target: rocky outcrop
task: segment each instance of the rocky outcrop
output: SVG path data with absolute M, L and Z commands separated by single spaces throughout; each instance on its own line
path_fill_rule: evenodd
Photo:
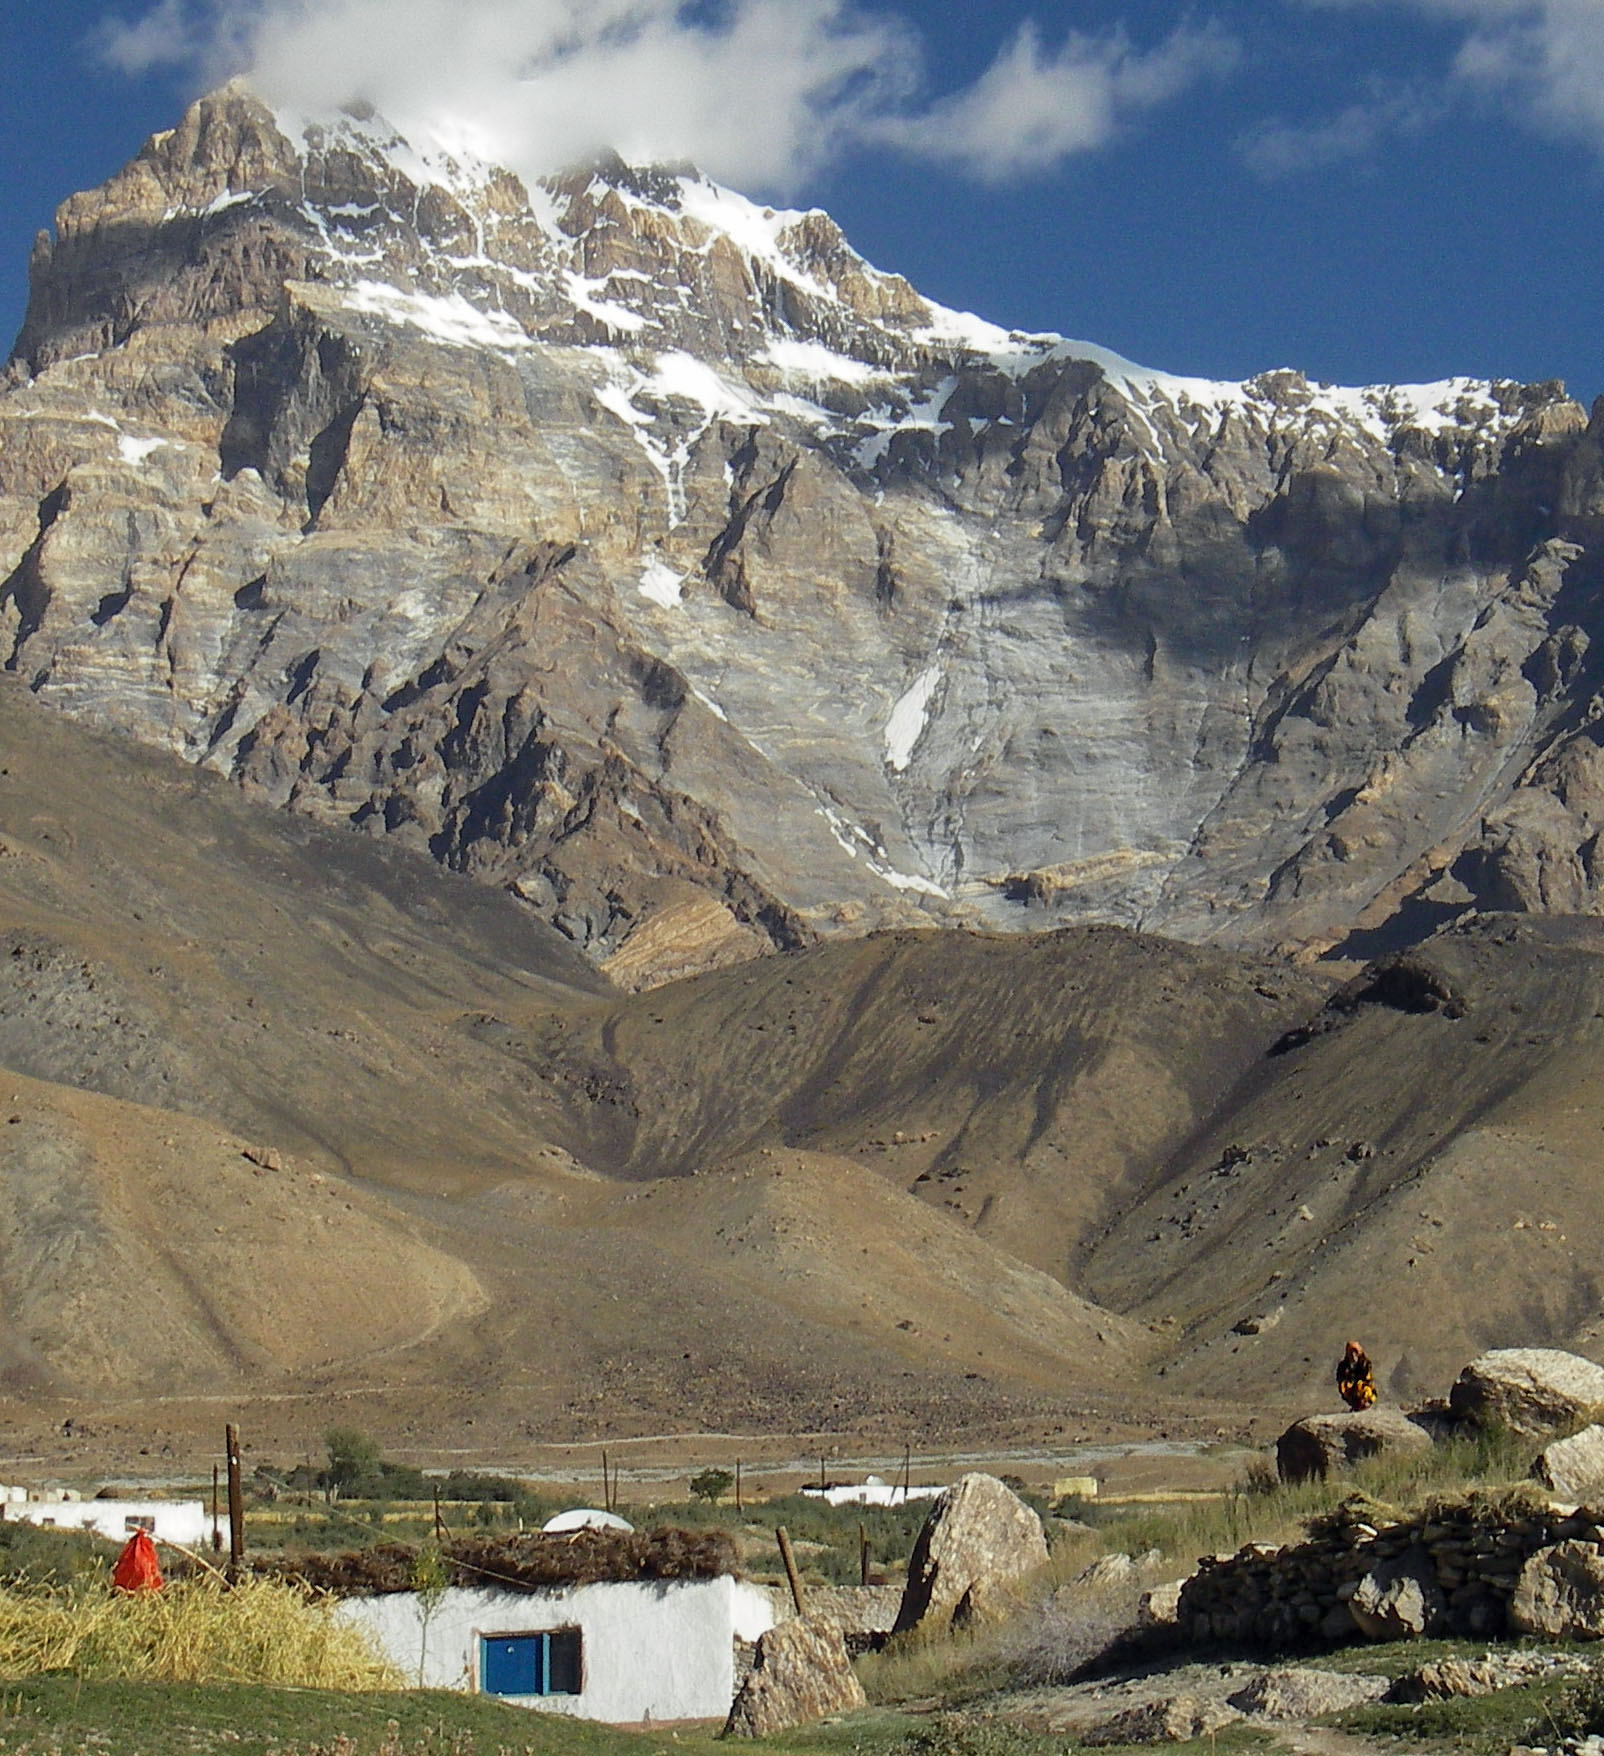
M 1360 1675 L 1298 1667 L 1284 1667 L 1261 1672 L 1242 1689 L 1229 1697 L 1230 1704 L 1245 1716 L 1278 1721 L 1304 1721 L 1324 1714 L 1338 1712 L 1380 1700 L 1388 1692 L 1388 1678 L 1381 1676 Z
M 1340 1470 L 1368 1457 L 1429 1449 L 1432 1440 L 1429 1434 L 1400 1410 L 1376 1406 L 1362 1411 L 1306 1417 L 1294 1423 L 1278 1439 L 1276 1449 L 1277 1472 L 1282 1481 L 1291 1482 L 1325 1478 L 1334 1470 Z
M 760 1636 L 754 1665 L 732 1706 L 722 1734 L 727 1737 L 761 1737 L 866 1705 L 866 1696 L 851 1667 L 839 1626 L 803 1616 L 783 1623 Z
M 940 1629 L 985 1617 L 1008 1587 L 1047 1562 L 1047 1546 L 1040 1518 L 1000 1481 L 981 1473 L 968 1473 L 935 1499 L 910 1556 L 905 1589 L 894 1626 L 896 1633 L 922 1626 Z
M 809 1586 L 805 1598 L 807 1616 L 813 1622 L 835 1626 L 850 1643 L 864 1637 L 890 1633 L 903 1595 L 901 1586 L 888 1584 L 864 1586 Z M 773 1590 L 776 1620 L 787 1620 L 795 1615 L 794 1606 L 788 1589 L 781 1587 Z
M 1077 1741 L 1085 1747 L 1189 1742 L 1208 1735 L 1242 1716 L 1226 1703 L 1183 1692 L 1128 1707 L 1082 1730 Z
M 763 209 L 686 171 L 600 160 L 526 189 L 508 172 L 405 141 L 367 112 L 292 122 L 234 86 L 201 101 L 103 188 L 72 198 L 34 254 L 29 310 L 0 397 L 0 658 L 45 700 L 222 770 L 260 800 L 405 841 L 522 898 L 631 988 L 825 934 L 903 923 L 1022 927 L 1101 919 L 1198 938 L 1322 948 L 1405 909 L 1437 920 L 1469 905 L 1594 911 L 1604 891 L 1594 847 L 1604 793 L 1591 709 L 1604 678 L 1592 644 L 1604 429 L 1551 384 L 1478 383 L 1336 392 L 1285 371 L 1218 386 L 1167 377 L 1056 337 L 1012 335 L 937 307 L 858 257 L 826 215 Z
M 1575 1675 L 1588 1668 L 1581 1658 L 1538 1652 L 1505 1652 L 1479 1659 L 1447 1658 L 1425 1664 L 1394 1679 L 1383 1698 L 1390 1703 L 1409 1704 L 1458 1698 L 1472 1698 L 1560 1675 Z
M 1543 1437 L 1576 1427 L 1604 1402 L 1604 1368 L 1580 1356 L 1555 1349 L 1519 1348 L 1496 1350 L 1481 1355 L 1464 1368 L 1449 1394 L 1454 1417 L 1481 1427 L 1503 1426 L 1518 1434 Z
M 1559 1639 L 1604 1639 L 1604 1549 L 1599 1543 L 1571 1540 L 1546 1548 L 1531 1556 L 1522 1568 L 1510 1606 L 1510 1626 L 1516 1633 Z

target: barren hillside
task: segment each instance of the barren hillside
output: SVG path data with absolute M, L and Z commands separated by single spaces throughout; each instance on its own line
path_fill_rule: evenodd
M 1363 1334 L 1397 1395 L 1439 1391 L 1465 1356 L 1488 1343 L 1598 1344 L 1601 1260 L 1586 1223 L 1604 1172 L 1604 1102 L 1591 1096 L 1604 1025 L 1604 938 L 1588 923 L 1489 916 L 1354 979 L 1092 927 L 1038 936 L 907 930 L 815 947 L 625 997 L 519 904 L 411 855 L 249 805 L 221 780 L 52 716 L 15 683 L 0 689 L 0 1139 L 3 1441 L 133 1462 L 141 1446 L 209 1447 L 219 1410 L 247 1406 L 261 1444 L 302 1450 L 341 1412 L 427 1455 L 509 1453 L 538 1439 L 704 1430 L 938 1436 L 1202 1428 L 1328 1397 L 1329 1355 L 1349 1330 Z

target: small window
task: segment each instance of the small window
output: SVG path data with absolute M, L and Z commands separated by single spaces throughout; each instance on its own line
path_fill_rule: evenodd
M 156 1521 L 154 1515 L 127 1515 L 124 1519 L 124 1529 L 127 1534 L 141 1529 L 154 1534 Z
M 577 1628 L 538 1633 L 481 1636 L 481 1683 L 484 1693 L 503 1696 L 576 1695 L 582 1693 L 582 1652 L 581 1631 Z

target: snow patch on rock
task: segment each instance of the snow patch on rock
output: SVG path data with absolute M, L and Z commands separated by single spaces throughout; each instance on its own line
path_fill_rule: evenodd
M 932 666 L 924 671 L 895 704 L 885 729 L 885 762 L 895 772 L 903 772 L 908 766 L 913 752 L 928 722 L 930 702 L 944 675 L 938 666 Z
M 644 564 L 637 588 L 641 595 L 666 608 L 675 609 L 680 608 L 683 579 L 678 571 L 661 560 L 655 558 Z
M 363 280 L 344 290 L 340 298 L 347 308 L 418 329 L 434 341 L 447 346 L 487 349 L 504 353 L 533 345 L 521 326 L 506 313 L 482 311 L 457 292 L 442 296 L 403 291 L 384 282 Z

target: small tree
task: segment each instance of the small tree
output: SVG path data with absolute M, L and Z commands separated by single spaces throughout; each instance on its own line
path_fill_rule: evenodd
M 690 1478 L 688 1485 L 693 1497 L 714 1505 L 732 1487 L 734 1479 L 730 1472 L 717 1467 L 707 1469 Z
M 443 1600 L 450 1579 L 439 1544 L 431 1542 L 420 1549 L 414 1558 L 410 1574 L 410 1585 L 416 1595 L 420 1628 L 420 1648 L 416 1686 L 423 1688 L 429 1626 Z
M 330 1503 L 336 1501 L 342 1493 L 349 1493 L 361 1482 L 373 1476 L 378 1468 L 381 1454 L 378 1442 L 355 1428 L 336 1427 L 328 1430 L 324 1436 L 328 1460 L 323 1480 Z

